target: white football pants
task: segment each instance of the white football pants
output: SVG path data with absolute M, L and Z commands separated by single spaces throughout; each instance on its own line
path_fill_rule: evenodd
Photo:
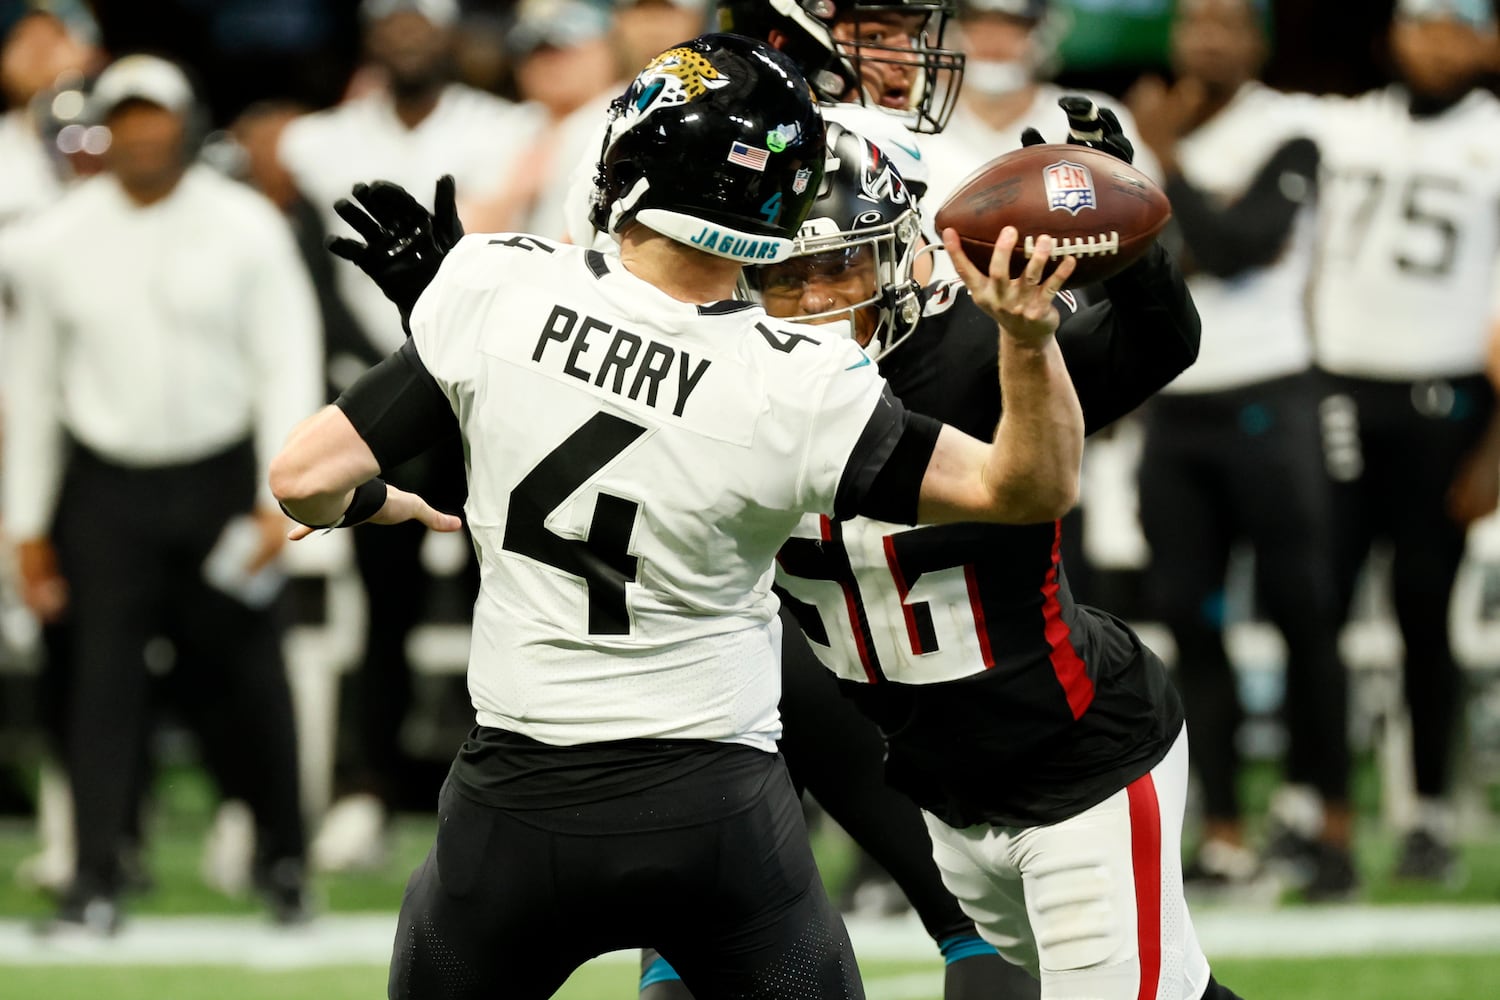
M 1095 806 L 1056 824 L 1028 827 L 976 826 L 957 830 L 925 813 L 941 878 L 984 937 L 1007 958 L 1040 977 L 1042 1000 L 1199 1000 L 1208 984 L 1209 966 L 1197 940 L 1183 897 L 1180 845 L 1188 777 L 1186 728 L 1156 768 Z

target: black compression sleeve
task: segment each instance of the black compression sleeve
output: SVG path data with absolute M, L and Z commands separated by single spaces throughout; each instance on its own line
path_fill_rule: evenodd
M 1250 269 L 1270 264 L 1282 252 L 1300 209 L 1312 198 L 1319 162 L 1318 147 L 1309 139 L 1297 138 L 1281 146 L 1260 170 L 1244 194 L 1226 209 L 1215 206 L 1205 193 L 1177 174 L 1167 180 L 1165 190 L 1171 202 L 1174 218 L 1197 265 L 1205 272 L 1227 279 Z
M 1084 413 L 1086 434 L 1092 434 L 1129 413 L 1194 362 L 1200 345 L 1201 322 L 1182 275 L 1169 253 L 1158 242 L 1138 262 L 1103 283 L 1107 298 L 1063 319 L 1056 337 Z
M 421 360 L 413 343 L 409 340 L 396 352 L 367 372 L 335 401 L 370 448 L 382 470 L 388 470 L 418 455 L 456 426 L 456 417 L 446 396 Z
M 942 426 L 940 421 L 907 410 L 888 390 L 873 413 L 851 455 L 840 483 L 835 502 L 835 517 L 841 519 L 862 515 L 892 523 L 915 524 L 922 481 Z

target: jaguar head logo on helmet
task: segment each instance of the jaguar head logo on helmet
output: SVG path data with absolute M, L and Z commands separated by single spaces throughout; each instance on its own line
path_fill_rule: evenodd
M 595 178 L 591 221 L 596 229 L 617 237 L 631 221 L 717 256 L 752 264 L 779 260 L 792 251 L 792 239 L 811 208 L 821 184 L 825 152 L 825 129 L 812 91 L 792 60 L 761 41 L 736 35 L 708 34 L 664 53 L 649 64 L 614 103 Z

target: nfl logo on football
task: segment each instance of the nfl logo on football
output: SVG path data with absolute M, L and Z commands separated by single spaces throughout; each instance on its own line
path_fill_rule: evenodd
M 1065 160 L 1059 161 L 1044 168 L 1044 181 L 1050 210 L 1065 210 L 1074 215 L 1086 208 L 1092 209 L 1097 207 L 1095 188 L 1089 168 L 1084 165 Z

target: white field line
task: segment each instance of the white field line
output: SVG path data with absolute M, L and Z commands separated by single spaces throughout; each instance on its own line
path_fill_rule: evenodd
M 270 969 L 344 965 L 384 965 L 389 959 L 395 921 L 394 914 L 344 914 L 321 917 L 303 928 L 275 929 L 260 918 L 236 916 L 164 916 L 131 918 L 117 937 L 108 941 L 37 938 L 28 922 L 0 919 L 0 965 L 223 965 Z M 1500 906 L 1332 906 L 1275 910 L 1206 909 L 1193 917 L 1198 935 L 1210 959 L 1230 957 L 1274 957 L 1482 952 L 1500 954 Z M 936 949 L 914 917 L 880 921 L 851 919 L 849 926 L 857 954 L 864 959 L 935 961 Z M 632 951 L 603 956 L 599 961 L 632 963 L 638 960 Z M 898 992 L 878 995 L 886 1000 L 897 1000 L 906 994 Z

